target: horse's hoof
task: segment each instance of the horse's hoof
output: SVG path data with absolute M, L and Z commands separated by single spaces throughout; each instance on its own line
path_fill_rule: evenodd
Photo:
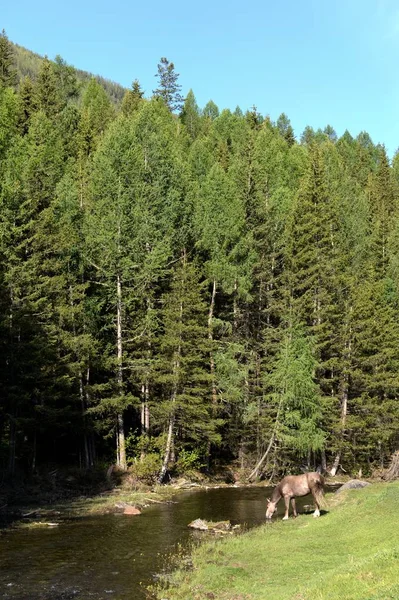
M 314 518 L 316 518 L 320 516 L 320 512 L 318 511 L 316 511 L 313 515 Z
M 287 520 L 290 518 L 288 516 L 284 516 L 282 520 Z

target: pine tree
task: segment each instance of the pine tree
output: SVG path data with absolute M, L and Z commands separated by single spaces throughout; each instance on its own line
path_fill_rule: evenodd
M 326 433 L 321 426 L 322 414 L 322 404 L 321 391 L 315 379 L 316 363 L 312 346 L 312 340 L 306 336 L 301 326 L 291 322 L 284 336 L 272 371 L 266 375 L 266 385 L 271 391 L 268 399 L 273 407 L 274 417 L 274 423 L 270 427 L 269 434 L 270 438 L 265 452 L 249 477 L 257 476 L 259 471 L 273 449 L 277 447 L 284 457 L 285 463 L 291 459 L 295 463 L 307 458 L 310 452 L 323 450 L 326 439 Z
M 286 141 L 289 146 L 292 146 L 295 142 L 294 131 L 288 118 L 283 112 L 279 117 L 276 124 L 279 131 L 282 136 Z
M 212 120 L 216 119 L 219 115 L 220 114 L 219 109 L 215 103 L 211 100 L 209 100 L 207 104 L 205 106 L 202 112 L 203 116 Z
M 114 117 L 114 111 L 111 102 L 104 89 L 93 77 L 89 82 L 83 94 L 81 116 L 79 124 L 79 148 L 82 158 L 86 158 L 95 150 L 100 139 L 105 132 L 108 126 Z
M 79 86 L 77 78 L 76 71 L 72 66 L 67 64 L 65 60 L 59 55 L 57 55 L 54 60 L 54 67 L 53 67 L 55 76 L 58 82 L 58 86 L 57 86 L 64 103 L 77 100 L 79 93 Z
M 59 87 L 58 86 L 53 64 L 45 57 L 41 64 L 37 79 L 35 83 L 35 103 L 38 109 L 42 111 L 49 118 L 54 119 L 62 109 L 65 103 L 62 99 Z
M 388 251 L 388 240 L 393 224 L 393 218 L 397 209 L 397 198 L 395 198 L 392 178 L 389 163 L 385 149 L 381 148 L 379 151 L 379 159 L 376 171 L 370 178 L 369 188 L 372 224 L 371 229 L 371 249 L 374 260 L 376 259 L 376 268 L 382 276 L 386 273 L 389 260 Z
M 209 372 L 207 368 L 207 358 L 210 348 L 207 323 L 207 307 L 203 297 L 198 274 L 194 266 L 188 262 L 184 253 L 174 275 L 170 292 L 164 297 L 163 320 L 164 331 L 161 342 L 158 372 L 158 380 L 162 387 L 162 404 L 158 409 L 163 417 L 167 434 L 159 482 L 164 481 L 170 462 L 183 449 L 197 447 L 203 460 L 210 442 L 219 442 L 219 437 L 216 432 L 217 421 L 212 415 L 209 388 Z
M 159 87 L 153 91 L 154 96 L 161 98 L 172 112 L 179 111 L 182 109 L 184 99 L 181 94 L 181 86 L 178 82 L 179 75 L 175 71 L 174 64 L 164 57 L 162 57 L 158 66 L 158 72 L 157 74 Z
M 19 108 L 20 108 L 18 98 L 11 88 L 0 88 L 0 177 L 1 175 L 1 161 L 5 156 L 13 138 L 17 132 L 17 127 Z M 1 180 L 0 182 L 0 190 L 1 188 Z
M 199 109 L 193 92 L 190 88 L 190 90 L 186 97 L 180 117 L 186 128 L 188 132 L 191 139 L 194 140 L 197 136 L 200 130 L 200 122 Z
M 128 90 L 125 94 L 122 101 L 121 109 L 122 113 L 126 116 L 132 115 L 138 110 L 143 99 L 144 93 L 141 88 L 139 81 L 137 79 L 133 81 L 131 90 Z
M 68 413 L 60 404 L 63 386 L 63 363 L 57 361 L 58 349 L 52 323 L 53 299 L 57 291 L 48 285 L 46 238 L 41 227 L 45 214 L 53 199 L 56 186 L 62 174 L 62 146 L 53 123 L 40 111 L 34 116 L 28 135 L 21 140 L 17 138 L 5 164 L 6 182 L 3 192 L 3 216 L 7 223 L 7 245 L 5 256 L 7 271 L 5 281 L 9 300 L 8 313 L 10 318 L 8 349 L 7 392 L 10 415 L 10 444 L 9 471 L 14 472 L 18 449 L 26 438 L 24 458 L 28 461 L 30 469 L 35 467 L 39 421 L 48 438 L 56 440 L 56 429 L 62 427 L 61 412 Z
M 14 64 L 14 57 L 12 47 L 10 43 L 6 34 L 4 28 L 0 34 L 0 87 L 12 87 L 16 85 L 17 79 L 17 75 L 16 70 Z
M 33 114 L 37 109 L 34 87 L 34 85 L 32 81 L 29 77 L 25 77 L 21 82 L 19 92 L 20 101 L 20 105 L 19 124 L 22 135 L 26 135 L 28 132 L 31 118 Z

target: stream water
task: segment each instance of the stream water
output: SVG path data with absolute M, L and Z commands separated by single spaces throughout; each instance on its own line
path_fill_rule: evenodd
M 167 569 L 169 556 L 188 544 L 201 534 L 188 528 L 188 523 L 197 518 L 216 521 L 225 520 L 251 527 L 264 523 L 266 499 L 272 493 L 270 488 L 224 488 L 186 492 L 178 494 L 176 503 L 159 504 L 145 509 L 140 516 L 108 515 L 62 520 L 58 527 L 25 529 L 3 532 L 0 536 L 0 598 L 18 600 L 142 600 L 147 597 L 145 587 L 153 582 L 159 573 Z M 297 499 L 298 511 L 311 502 L 311 496 Z M 280 515 L 284 509 L 282 501 L 279 506 Z

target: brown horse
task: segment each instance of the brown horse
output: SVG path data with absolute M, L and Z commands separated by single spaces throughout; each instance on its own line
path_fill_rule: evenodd
M 323 501 L 323 491 L 324 479 L 317 471 L 295 476 L 286 476 L 274 489 L 271 499 L 268 499 L 266 518 L 270 519 L 275 511 L 278 503 L 283 496 L 285 503 L 285 514 L 282 520 L 287 520 L 289 513 L 289 505 L 291 500 L 294 517 L 297 517 L 295 497 L 300 497 L 311 493 L 316 505 L 316 509 L 313 516 L 320 517 L 320 505 Z

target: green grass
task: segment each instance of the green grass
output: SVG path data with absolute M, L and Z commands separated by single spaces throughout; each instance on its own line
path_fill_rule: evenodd
M 273 522 L 239 536 L 203 544 L 193 552 L 193 570 L 176 572 L 173 577 L 173 585 L 167 590 L 159 591 L 158 597 L 170 600 L 348 600 L 387 600 L 399 598 L 399 483 L 374 485 L 360 490 L 351 490 L 329 498 L 327 512 L 316 520 L 310 515 L 301 515 L 295 520 Z

